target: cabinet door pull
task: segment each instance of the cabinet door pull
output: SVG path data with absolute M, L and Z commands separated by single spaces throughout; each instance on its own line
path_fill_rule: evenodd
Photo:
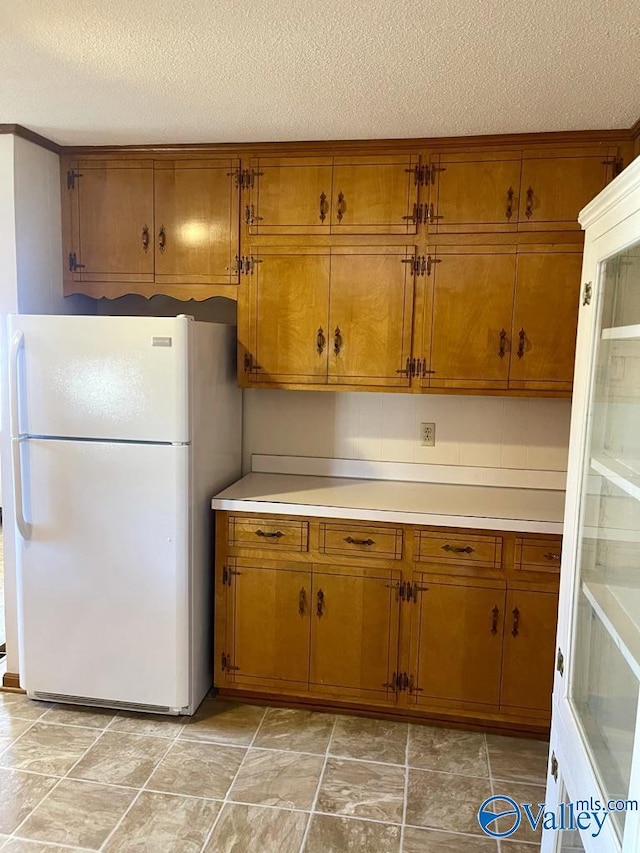
M 533 209 L 533 202 L 534 192 L 531 186 L 527 189 L 526 196 L 526 201 L 525 214 L 528 219 L 530 219 L 532 215 Z
M 507 191 L 507 203 L 505 213 L 507 219 L 509 222 L 513 214 L 513 205 L 514 191 L 511 186 Z
M 165 252 L 166 244 L 166 232 L 164 226 L 162 225 L 159 232 L 158 237 L 158 246 L 161 253 Z
M 557 562 L 561 560 L 561 553 L 556 553 L 548 552 L 543 555 L 545 559 L 549 561 L 553 561 Z
M 141 241 L 143 250 L 145 253 L 148 252 L 149 244 L 150 241 L 149 236 L 149 227 L 145 224 L 142 229 Z
M 363 539 L 358 539 L 351 536 L 346 536 L 343 541 L 349 544 L 358 545 L 370 546 L 376 543 L 371 538 Z
M 525 347 L 526 333 L 524 329 L 525 328 L 521 328 L 519 335 L 519 344 L 517 352 L 517 358 L 522 359 L 525 352 Z
M 321 222 L 324 223 L 326 216 L 327 211 L 326 210 L 326 202 L 327 198 L 325 193 L 323 191 L 320 196 L 319 211 L 319 217 Z
M 257 536 L 265 538 L 273 538 L 280 539 L 284 534 L 280 531 L 270 532 L 259 529 L 254 532 Z
M 339 327 L 336 327 L 334 334 L 334 353 L 337 357 L 340 352 L 343 345 L 343 341 L 340 329 Z
M 324 610 L 324 594 L 322 590 L 323 589 L 319 589 L 317 593 L 317 616 L 322 618 Z
M 346 208 L 344 195 L 341 191 L 338 195 L 337 214 L 337 218 L 338 222 L 341 222 L 343 218 Z
M 512 610 L 513 621 L 511 633 L 514 638 L 518 636 L 519 632 L 519 626 L 520 612 L 517 607 Z
M 447 552 L 458 553 L 462 554 L 463 553 L 470 554 L 474 552 L 474 549 L 470 546 L 461 547 L 457 546 L 453 546 L 448 543 L 442 546 L 442 550 Z
M 316 344 L 317 350 L 318 355 L 322 355 L 326 342 L 326 341 L 322 327 L 318 328 Z
M 492 626 L 491 631 L 492 635 L 496 635 L 497 631 L 499 616 L 500 611 L 497 605 L 492 609 Z
M 300 616 L 304 616 L 306 611 L 306 592 L 305 588 L 301 588 L 299 594 L 299 599 L 298 608 Z
M 506 338 L 507 334 L 505 329 L 503 328 L 500 333 L 500 344 L 498 354 L 501 359 L 504 358 L 506 350 Z

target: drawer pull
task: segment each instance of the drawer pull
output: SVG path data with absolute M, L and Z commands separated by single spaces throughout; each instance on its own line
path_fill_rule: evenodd
M 546 560 L 553 561 L 560 561 L 561 559 L 561 553 L 556 553 L 548 552 L 543 555 Z
M 324 599 L 324 594 L 322 590 L 323 589 L 319 589 L 317 593 L 317 617 L 323 617 Z
M 301 588 L 299 594 L 299 603 L 298 608 L 300 616 L 304 616 L 306 611 L 306 592 L 305 588 Z
M 368 546 L 375 544 L 374 540 L 370 539 L 371 538 L 365 539 L 359 539 L 348 536 L 343 540 L 348 544 Z
M 260 529 L 254 531 L 257 536 L 265 538 L 273 538 L 280 539 L 284 534 L 280 531 L 270 532 L 266 532 Z
M 470 554 L 474 552 L 474 550 L 471 546 L 467 546 L 463 547 L 453 546 L 448 543 L 442 546 L 442 550 L 449 552 L 458 553 L 462 554 L 463 553 Z
M 519 626 L 520 612 L 517 607 L 512 611 L 513 621 L 512 629 L 511 633 L 514 638 L 518 636 L 519 632 Z
M 498 621 L 500 611 L 496 604 L 492 610 L 492 625 L 491 632 L 493 636 L 497 633 Z

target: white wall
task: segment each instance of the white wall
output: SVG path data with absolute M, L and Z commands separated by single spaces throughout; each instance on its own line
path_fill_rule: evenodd
M 13 535 L 13 496 L 8 421 L 6 314 L 18 311 L 22 313 L 95 313 L 95 302 L 80 296 L 62 299 L 62 282 L 61 210 L 58 156 L 21 138 L 10 135 L 0 135 L 0 275 L 0 335 L 1 423 L 0 450 L 3 490 L 5 587 L 5 623 L 7 642 L 7 671 L 19 672 L 17 637 L 15 583 L 15 543 Z
M 248 390 L 244 397 L 243 470 L 249 471 L 252 453 L 328 457 L 470 466 L 565 471 L 567 462 L 570 413 L 570 400 L 375 393 L 348 393 Z M 419 441 L 419 424 L 424 421 L 436 423 L 436 446 L 431 448 L 421 447 Z
M 149 298 L 131 294 L 117 299 L 104 299 L 97 300 L 97 314 L 102 315 L 131 316 L 174 316 L 178 314 L 185 314 L 193 316 L 196 320 L 207 322 L 216 322 L 235 325 L 237 303 L 229 299 L 218 297 L 202 301 L 181 301 L 168 297 L 159 295 Z

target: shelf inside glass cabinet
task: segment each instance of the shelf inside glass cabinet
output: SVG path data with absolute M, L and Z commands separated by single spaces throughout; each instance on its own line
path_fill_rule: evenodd
M 590 463 L 593 470 L 630 496 L 640 501 L 640 461 L 631 459 L 621 459 L 605 454 L 591 457 Z
M 640 324 L 633 324 L 616 327 L 604 328 L 603 327 L 601 335 L 602 340 L 640 340 Z
M 583 581 L 583 593 L 591 605 L 637 679 L 640 680 L 640 587 L 633 587 L 587 581 Z

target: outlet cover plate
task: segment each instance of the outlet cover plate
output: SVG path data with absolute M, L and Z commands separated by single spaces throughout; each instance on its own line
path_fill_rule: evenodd
M 420 442 L 421 446 L 431 447 L 435 445 L 435 430 L 436 426 L 435 423 L 420 423 Z

